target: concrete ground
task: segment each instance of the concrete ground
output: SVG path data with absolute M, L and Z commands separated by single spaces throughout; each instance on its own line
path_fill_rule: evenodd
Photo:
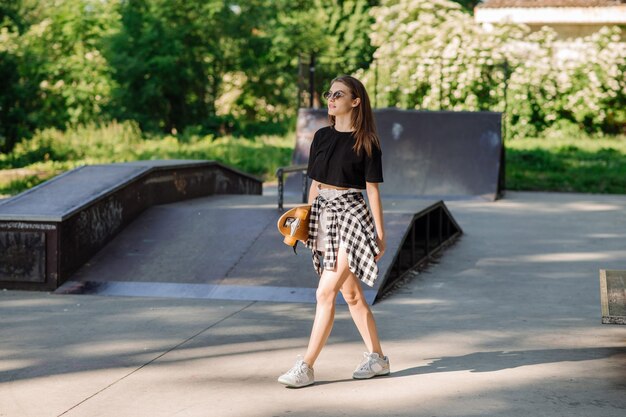
M 306 346 L 314 312 L 314 305 L 277 303 L 50 295 L 45 293 L 0 291 L 0 416 L 22 417 L 77 416 L 309 417 L 314 416 L 389 416 L 622 417 L 626 415 L 626 326 L 601 325 L 598 269 L 626 269 L 626 196 L 510 192 L 499 202 L 458 201 L 446 203 L 466 234 L 433 265 L 373 307 L 386 354 L 391 358 L 392 375 L 362 382 L 350 378 L 365 349 L 344 305 L 338 307 L 333 334 L 315 366 L 317 384 L 303 389 L 286 389 L 275 379 L 290 367 Z

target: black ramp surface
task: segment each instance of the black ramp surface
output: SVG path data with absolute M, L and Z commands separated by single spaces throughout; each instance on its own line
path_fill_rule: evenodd
M 107 295 L 129 295 L 283 301 L 314 302 L 318 278 L 313 269 L 310 250 L 298 244 L 298 255 L 294 255 L 291 248 L 283 244 L 275 225 L 281 213 L 275 208 L 275 197 L 230 195 L 206 197 L 152 207 L 130 225 L 58 289 L 56 293 L 85 293 Z M 411 207 L 412 213 L 386 213 L 387 252 L 379 264 L 379 280 L 374 288 L 364 287 L 367 300 L 373 302 L 415 213 L 431 204 L 422 200 Z
M 95 256 L 73 276 L 71 280 L 110 281 L 137 281 L 191 283 L 218 283 L 245 254 L 256 237 L 269 225 L 274 223 L 278 213 L 272 201 L 265 201 L 260 195 L 252 199 L 256 202 L 251 205 L 248 196 L 213 196 L 181 202 L 155 206 L 149 209 L 123 231 L 114 241 Z
M 0 204 L 0 220 L 23 220 L 60 221 L 78 207 L 108 191 L 114 188 L 119 187 L 138 175 L 149 170 L 147 166 L 118 165 L 113 169 L 105 165 L 96 165 L 80 167 L 60 175 L 42 184 L 12 198 L 6 200 Z
M 317 278 L 311 266 L 310 251 L 300 245 L 298 256 L 294 255 L 292 249 L 284 244 L 276 228 L 279 214 L 274 197 L 230 195 L 208 197 L 152 207 L 128 227 L 75 274 L 56 293 L 84 293 L 106 295 L 150 296 L 287 301 L 314 301 Z
M 501 136 L 501 114 L 493 112 L 436 112 L 390 109 L 379 109 L 374 111 L 383 153 L 384 182 L 380 191 L 387 196 L 414 197 L 434 199 L 449 199 L 476 198 L 495 200 L 499 192 L 498 183 L 501 166 L 502 141 Z M 292 163 L 301 164 L 308 162 L 309 147 L 315 131 L 328 124 L 326 109 L 300 109 L 298 116 L 297 140 Z M 297 195 L 301 188 L 300 174 L 292 174 L 285 185 L 290 195 Z
M 382 189 L 385 194 L 400 195 L 420 195 L 451 198 L 466 196 L 478 196 L 493 200 L 497 192 L 501 146 L 500 129 L 500 117 L 499 113 L 445 112 L 423 112 L 392 110 L 379 110 L 376 114 L 385 160 L 386 158 L 385 182 Z

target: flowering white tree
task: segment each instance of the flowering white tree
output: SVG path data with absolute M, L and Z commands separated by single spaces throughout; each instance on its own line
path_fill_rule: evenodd
M 610 130 L 626 124 L 626 87 L 624 77 L 626 61 L 626 45 L 619 42 L 619 27 L 607 28 L 567 48 L 575 52 L 565 56 L 566 48 L 558 42 L 555 32 L 549 28 L 533 33 L 524 25 L 495 25 L 487 30 L 480 26 L 456 3 L 446 0 L 383 0 L 371 12 L 376 20 L 372 27 L 371 42 L 378 48 L 374 54 L 374 61 L 368 70 L 362 70 L 355 74 L 365 82 L 377 107 L 391 106 L 410 109 L 479 110 L 506 111 L 510 134 L 514 136 L 531 136 L 560 120 L 568 120 L 588 130 Z

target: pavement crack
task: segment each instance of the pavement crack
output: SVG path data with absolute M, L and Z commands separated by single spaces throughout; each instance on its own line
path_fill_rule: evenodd
M 248 254 L 250 250 L 256 243 L 263 234 L 267 228 L 271 226 L 275 220 L 274 218 L 270 218 L 269 220 L 257 236 L 253 240 L 247 248 L 242 253 L 235 263 L 230 267 L 224 275 L 224 279 L 229 277 L 230 273 L 236 268 L 244 257 Z
M 228 319 L 238 314 L 258 302 L 257 301 L 253 301 L 238 310 L 226 316 L 195 334 L 181 342 L 147 362 L 103 388 L 86 398 L 76 404 L 57 416 L 57 417 L 61 417 L 98 395 L 137 372 L 158 360 L 169 353 L 173 351 L 214 327 Z

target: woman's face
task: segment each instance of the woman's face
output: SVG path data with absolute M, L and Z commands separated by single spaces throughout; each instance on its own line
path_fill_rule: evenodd
M 327 100 L 328 104 L 328 114 L 334 116 L 339 116 L 349 114 L 357 102 L 358 101 L 352 99 L 352 94 L 348 86 L 340 82 L 334 82 L 329 89 L 330 96 Z

